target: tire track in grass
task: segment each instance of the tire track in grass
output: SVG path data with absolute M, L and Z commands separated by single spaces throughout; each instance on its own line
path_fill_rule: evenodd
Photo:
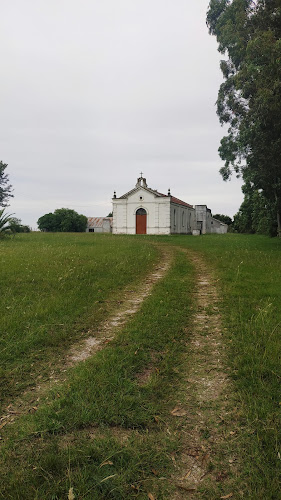
M 0 418 L 0 431 L 6 424 L 15 422 L 16 418 L 29 412 L 33 413 L 37 410 L 41 400 L 43 401 L 46 394 L 54 385 L 65 381 L 66 377 L 66 371 L 70 368 L 94 355 L 98 351 L 102 349 L 114 338 L 116 333 L 130 320 L 131 316 L 139 310 L 144 300 L 150 295 L 155 284 L 162 279 L 170 267 L 172 260 L 174 250 L 167 247 L 159 247 L 161 254 L 160 260 L 156 263 L 152 271 L 145 278 L 140 281 L 139 285 L 132 287 L 132 285 L 128 286 L 122 294 L 118 310 L 114 309 L 109 317 L 102 323 L 97 331 L 87 331 L 88 337 L 74 344 L 66 354 L 65 359 L 60 359 L 50 374 L 49 378 L 43 382 L 39 382 L 34 388 L 26 391 L 20 396 L 13 401 L 9 403 L 4 414 Z
M 68 366 L 72 366 L 78 362 L 85 360 L 95 352 L 100 349 L 111 340 L 113 339 L 115 334 L 130 318 L 134 314 L 139 310 L 143 302 L 151 293 L 154 284 L 164 276 L 171 264 L 171 252 L 166 248 L 162 248 L 162 258 L 160 263 L 158 263 L 152 273 L 147 276 L 139 285 L 137 290 L 127 290 L 123 298 L 123 303 L 120 307 L 118 312 L 115 311 L 101 326 L 95 334 L 90 336 L 82 342 L 77 343 L 71 348 L 70 353 L 67 359 Z
M 229 442 L 237 433 L 231 422 L 231 385 L 227 375 L 227 367 L 224 344 L 222 340 L 222 327 L 219 306 L 219 301 L 215 281 L 202 257 L 188 250 L 186 255 L 194 265 L 196 270 L 195 311 L 191 327 L 192 332 L 187 363 L 187 372 L 184 383 L 179 395 L 179 404 L 171 413 L 178 421 L 176 425 L 181 437 L 181 451 L 179 455 L 173 457 L 175 468 L 173 479 L 176 489 L 173 500 L 182 500 L 190 497 L 199 499 L 204 498 L 230 498 L 234 496 L 231 486 L 232 482 L 232 476 L 236 474 L 237 459 L 230 450 Z
M 166 434 L 165 423 L 168 408 L 173 408 L 175 386 L 178 377 L 174 369 L 182 358 L 182 351 L 186 345 L 186 322 L 190 313 L 191 300 L 184 291 L 192 289 L 193 278 L 192 267 L 183 254 L 176 249 L 169 271 L 155 287 L 136 315 L 122 328 L 111 344 L 84 363 L 78 363 L 65 384 L 53 387 L 49 400 L 43 403 L 35 415 L 24 415 L 13 429 L 11 425 L 1 452 L 6 465 L 1 470 L 5 479 L 1 487 L 6 499 L 9 492 L 21 491 L 21 498 L 28 498 L 30 487 L 41 498 L 65 498 L 70 487 L 74 489 L 75 496 L 99 499 L 116 498 L 152 498 L 161 499 L 171 498 L 167 490 L 170 486 L 165 477 L 171 466 L 170 453 L 177 444 L 175 437 Z M 155 370 L 150 381 L 139 379 L 139 374 L 146 370 L 150 362 Z M 139 383 L 148 382 L 147 387 L 140 388 Z

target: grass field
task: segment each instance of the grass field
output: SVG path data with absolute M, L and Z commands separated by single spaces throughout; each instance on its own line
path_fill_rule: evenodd
M 190 262 L 176 247 L 180 247 L 201 253 L 214 273 L 221 300 L 221 316 L 225 329 L 224 338 L 234 390 L 231 396 L 236 407 L 235 418 L 240 431 L 234 443 L 242 464 L 233 498 L 266 499 L 279 499 L 278 469 L 280 472 L 280 405 L 281 241 L 260 236 L 232 235 L 208 235 L 201 237 L 115 237 L 103 235 L 29 234 L 0 242 L 1 350 L 1 397 L 4 408 L 17 395 L 33 385 L 38 377 L 46 377 L 52 367 L 75 340 L 100 323 L 118 303 L 126 286 L 135 287 L 159 258 L 158 244 L 164 244 L 175 249 L 174 262 L 166 277 L 158 283 L 141 308 L 107 347 L 85 362 L 67 371 L 66 382 L 55 388 L 35 413 L 19 418 L 12 426 L 0 427 L 3 436 L 0 498 L 9 499 L 65 499 L 71 488 L 78 499 L 106 499 L 147 498 L 150 491 L 158 499 L 171 499 L 171 454 L 177 453 L 180 444 L 169 419 L 170 410 L 176 405 L 178 391 L 182 390 L 181 366 L 188 364 L 190 321 L 193 310 L 194 271 Z M 152 374 L 147 384 L 139 384 L 140 377 L 149 365 Z M 198 498 L 219 498 L 218 493 L 202 492 Z
M 39 375 L 44 376 L 54 359 L 59 357 L 72 342 L 90 328 L 96 328 L 108 311 L 118 302 L 120 293 L 126 285 L 136 283 L 151 267 L 157 256 L 157 250 L 153 246 L 141 241 L 129 240 L 121 237 L 114 241 L 111 237 L 102 236 L 96 239 L 90 234 L 50 234 L 35 233 L 19 235 L 13 239 L 0 240 L 0 257 L 1 261 L 0 280 L 1 314 L 0 327 L 1 334 L 0 373 L 2 381 L 0 388 L 0 400 L 2 404 L 9 398 L 32 384 L 34 379 Z
M 219 287 L 222 299 L 222 318 L 227 332 L 225 336 L 229 362 L 236 390 L 236 399 L 240 407 L 239 420 L 241 431 L 240 438 L 237 443 L 237 449 L 241 455 L 243 466 L 241 484 L 247 485 L 246 498 L 259 498 L 274 499 L 280 496 L 281 449 L 280 445 L 281 375 L 281 241 L 263 236 L 231 234 L 227 235 L 206 235 L 201 238 L 174 237 L 172 243 L 202 252 L 219 279 Z

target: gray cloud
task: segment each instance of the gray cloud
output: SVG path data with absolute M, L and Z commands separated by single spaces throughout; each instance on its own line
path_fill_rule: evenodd
M 240 180 L 224 184 L 218 173 L 221 163 L 217 151 L 223 133 L 215 113 L 215 103 L 220 82 L 219 60 L 215 40 L 208 35 L 205 20 L 208 0 L 187 1 L 183 0 L 102 0 L 48 0 L 11 0 L 2 4 L 2 22 L 0 51 L 2 72 L 1 87 L 0 159 L 9 164 L 8 170 L 16 195 L 9 208 L 26 223 L 35 226 L 37 220 L 42 214 L 63 206 L 69 206 L 87 215 L 98 216 L 107 214 L 111 208 L 111 196 L 115 188 L 119 195 L 133 187 L 141 169 L 145 174 L 149 185 L 161 191 L 171 188 L 175 195 L 193 203 L 207 203 L 213 211 L 233 215 L 241 204 Z

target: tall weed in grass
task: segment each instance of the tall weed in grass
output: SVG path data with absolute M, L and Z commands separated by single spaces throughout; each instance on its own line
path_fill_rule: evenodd
M 84 332 L 91 328 L 95 328 L 111 309 L 117 305 L 124 287 L 130 283 L 136 283 L 151 267 L 157 257 L 157 250 L 148 241 L 135 238 L 114 237 L 110 235 L 34 233 L 18 235 L 14 239 L 0 241 L 0 294 L 1 302 L 0 335 L 1 344 L 0 353 L 0 400 L 4 401 L 33 383 L 33 378 L 39 375 L 43 376 L 63 353 L 69 344 Z
M 169 498 L 169 483 L 161 479 L 171 464 L 170 452 L 180 446 L 172 434 L 166 433 L 166 424 L 162 427 L 163 422 L 176 403 L 176 389 L 180 376 L 180 367 L 189 342 L 186 327 L 190 315 L 193 274 L 185 255 L 179 254 L 175 264 L 165 279 L 157 284 L 152 295 L 144 302 L 141 309 L 113 342 L 93 357 L 71 370 L 65 383 L 54 390 L 48 404 L 42 405 L 34 415 L 22 419 L 2 450 L 3 463 L 0 498 L 28 500 L 32 491 L 32 498 L 49 499 L 64 498 L 71 487 L 77 498 L 92 500 L 137 498 L 146 499 L 151 487 L 159 500 Z M 149 367 L 150 375 L 143 384 L 142 377 Z
M 236 399 L 241 410 L 240 417 L 241 434 L 237 444 L 237 451 L 243 465 L 243 473 L 239 480 L 241 484 L 245 484 L 246 498 L 261 499 L 276 499 L 280 497 L 281 448 L 280 444 L 281 372 L 281 239 L 271 239 L 264 236 L 227 234 L 229 235 L 207 235 L 200 237 L 185 237 L 163 238 L 173 244 L 182 246 L 204 254 L 211 268 L 215 270 L 219 291 L 221 295 L 221 313 L 226 331 L 225 340 L 228 347 L 229 361 L 236 390 Z

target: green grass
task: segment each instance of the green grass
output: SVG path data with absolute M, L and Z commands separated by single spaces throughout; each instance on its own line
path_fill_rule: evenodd
M 35 377 L 48 375 L 51 367 L 70 344 L 84 332 L 96 327 L 110 310 L 118 305 L 119 295 L 127 284 L 135 284 L 150 269 L 157 258 L 158 253 L 154 246 L 138 239 L 120 237 L 114 238 L 109 235 L 75 234 L 50 234 L 35 233 L 18 235 L 14 238 L 0 240 L 0 287 L 1 307 L 0 330 L 1 338 L 0 361 L 0 376 L 2 380 L 0 387 L 0 401 L 5 404 L 8 399 L 34 383 Z
M 234 394 L 229 396 L 233 404 L 233 425 L 239 431 L 233 442 L 233 449 L 241 464 L 234 494 L 249 499 L 279 499 L 280 443 L 279 439 L 281 398 L 280 390 L 281 260 L 281 240 L 255 235 L 208 235 L 201 237 L 178 236 L 168 237 L 120 237 L 84 235 L 21 235 L 11 241 L 0 241 L 1 270 L 0 295 L 5 299 L 1 330 L 4 348 L 1 360 L 7 388 L 6 398 L 33 383 L 32 374 L 46 371 L 50 363 L 76 339 L 108 314 L 127 284 L 136 283 L 151 267 L 158 255 L 154 243 L 187 248 L 203 255 L 215 275 L 221 300 L 221 313 L 228 356 L 229 373 L 233 380 Z M 191 312 L 193 272 L 184 255 L 178 255 L 176 263 L 163 281 L 159 283 L 142 308 L 114 341 L 92 358 L 68 372 L 67 381 L 54 391 L 36 413 L 21 419 L 9 429 L 4 427 L 5 444 L 2 448 L 0 499 L 66 499 L 69 488 L 73 487 L 76 498 L 92 500 L 137 498 L 146 500 L 149 490 L 160 500 L 170 498 L 171 451 L 178 451 L 180 443 L 167 416 L 183 386 L 177 369 L 183 362 L 183 355 L 188 349 L 188 337 L 185 331 Z M 145 385 L 139 384 L 139 378 L 148 365 L 153 372 Z M 211 491 L 201 498 L 216 499 L 216 494 Z M 172 433 L 166 434 L 167 425 Z
M 67 381 L 53 391 L 48 404 L 43 404 L 35 414 L 21 419 L 2 451 L 5 467 L 2 471 L 1 497 L 7 499 L 54 499 L 65 498 L 69 488 L 73 487 L 77 498 L 106 499 L 146 498 L 151 487 L 158 498 L 167 498 L 166 493 L 169 483 L 160 479 L 156 481 L 155 470 L 162 476 L 169 470 L 171 459 L 168 454 L 179 445 L 166 432 L 166 425 L 161 425 L 175 404 L 176 392 L 174 386 L 179 383 L 178 368 L 182 362 L 187 342 L 186 324 L 190 315 L 191 297 L 187 292 L 191 286 L 193 275 L 190 265 L 184 255 L 180 254 L 168 275 L 155 288 L 153 295 L 146 300 L 141 309 L 112 343 L 94 356 L 70 371 Z M 151 368 L 151 376 L 144 385 L 139 383 L 139 377 L 146 369 L 149 364 Z M 128 432 L 128 440 L 124 443 L 121 439 L 123 432 Z M 101 467 L 102 462 L 113 462 Z
M 279 499 L 280 489 L 281 455 L 280 437 L 281 421 L 280 416 L 281 402 L 281 242 L 278 238 L 272 239 L 264 236 L 227 234 L 229 235 L 206 235 L 202 237 L 175 237 L 171 240 L 165 237 L 165 240 L 203 254 L 218 278 L 218 287 L 222 300 L 222 320 L 226 330 L 225 341 L 228 348 L 228 359 L 236 393 L 236 401 L 240 409 L 239 424 L 241 430 L 236 452 L 243 464 L 242 473 L 237 482 L 244 486 L 246 498 L 263 499 Z

